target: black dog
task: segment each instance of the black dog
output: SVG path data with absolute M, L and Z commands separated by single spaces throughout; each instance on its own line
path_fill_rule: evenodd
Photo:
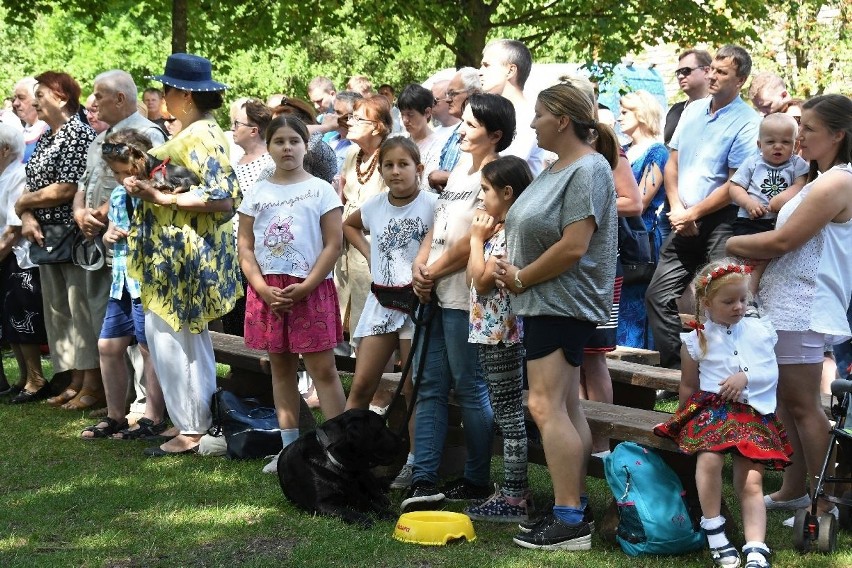
M 373 522 L 370 514 L 389 519 L 395 518 L 390 509 L 390 503 L 380 483 L 369 469 L 378 465 L 389 465 L 404 448 L 404 440 L 387 428 L 384 418 L 369 410 L 352 409 L 325 422 L 314 431 L 302 436 L 283 451 L 278 459 L 278 476 L 283 493 L 294 504 L 305 511 L 322 515 L 339 517 L 346 522 L 370 527 Z
M 149 155 L 147 157 L 147 166 L 149 173 L 150 183 L 157 189 L 165 193 L 180 193 L 187 192 L 192 186 L 200 184 L 199 178 L 190 170 L 182 166 L 171 163 L 170 159 L 160 160 Z

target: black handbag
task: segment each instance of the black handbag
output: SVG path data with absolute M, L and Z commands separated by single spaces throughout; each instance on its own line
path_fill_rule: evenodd
M 254 459 L 274 455 L 281 451 L 283 446 L 279 426 L 274 408 L 262 406 L 256 398 L 241 398 L 233 393 L 220 388 L 213 395 L 212 413 L 215 427 L 226 439 L 228 457 L 234 459 Z
M 40 265 L 70 263 L 72 260 L 74 244 L 80 230 L 74 222 L 67 224 L 41 224 L 44 246 L 40 246 L 36 243 L 32 243 L 29 252 L 30 259 L 33 264 Z
M 656 244 L 654 238 L 654 231 L 648 231 L 641 216 L 631 216 L 627 217 L 619 217 L 618 233 L 619 255 L 623 270 L 623 285 L 638 284 L 646 284 L 650 282 L 656 268 Z

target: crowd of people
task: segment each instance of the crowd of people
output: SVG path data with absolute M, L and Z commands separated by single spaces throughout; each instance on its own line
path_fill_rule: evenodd
M 21 369 L 16 385 L 0 379 L 0 390 L 11 405 L 42 401 L 61 409 L 92 410 L 99 418 L 80 437 L 156 440 L 144 453 L 152 457 L 196 452 L 210 424 L 216 369 L 209 327 L 244 336 L 246 346 L 269 352 L 274 402 L 284 448 L 298 438 L 300 396 L 314 395 L 326 419 L 350 408 L 382 408 L 379 380 L 386 367 L 426 348 L 412 374 L 419 383 L 408 457 L 391 487 L 405 490 L 402 511 L 431 507 L 444 500 L 469 502 L 466 512 L 475 520 L 520 523 L 514 543 L 526 548 L 589 550 L 594 519 L 585 490 L 586 464 L 592 452 L 607 454 L 609 440 L 593 438 L 579 400 L 613 401 L 605 354 L 619 345 L 659 350 L 662 366 L 682 370 L 679 409 L 654 431 L 699 456 L 696 480 L 713 564 L 738 567 L 742 555 L 728 540 L 718 494 L 725 453 L 734 454 L 734 482 L 743 506 L 746 567 L 769 566 L 765 510 L 809 507 L 808 489 L 821 466 L 829 429 L 819 401 L 827 355 L 836 344 L 840 372 L 849 361 L 849 304 L 852 293 L 852 101 L 840 93 L 793 100 L 778 76 L 752 72 L 750 55 L 739 46 L 682 52 L 675 77 L 687 99 L 666 111 L 646 90 L 624 93 L 608 124 L 592 83 L 582 77 L 564 77 L 529 101 L 524 93 L 533 58 L 522 42 L 500 39 L 485 46 L 480 69 L 461 68 L 445 81 L 373 91 L 369 78 L 354 75 L 340 93 L 325 76 L 311 80 L 304 99 L 279 94 L 233 100 L 226 132 L 214 118 L 228 88 L 213 78 L 211 61 L 193 54 L 173 53 L 140 99 L 133 77 L 117 69 L 98 74 L 84 106 L 79 83 L 67 73 L 48 71 L 18 81 L 13 88 L 13 116 L 0 122 L 0 301 L 3 336 Z M 651 281 L 623 284 L 618 217 L 640 216 L 658 252 Z M 541 437 L 553 486 L 554 506 L 534 519 L 528 476 L 522 390 Z M 461 408 L 467 453 L 463 477 L 442 484 L 438 474 L 448 426 L 449 391 Z M 491 438 L 496 424 L 504 438 L 503 484 L 490 488 Z M 356 369 L 348 399 L 336 371 L 335 353 L 355 356 Z M 55 376 L 66 375 L 67 387 L 56 393 L 42 371 L 41 351 L 47 344 Z M 782 489 L 764 496 L 761 476 L 765 468 L 785 469 Z M 426 340 L 414 344 L 413 305 L 426 304 Z M 691 332 L 683 333 L 682 311 L 694 313 Z M 277 455 L 262 470 L 276 472 Z M 818 511 L 838 514 L 820 501 Z

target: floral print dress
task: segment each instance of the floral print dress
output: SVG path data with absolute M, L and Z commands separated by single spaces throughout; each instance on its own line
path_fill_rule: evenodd
M 144 202 L 137 208 L 128 238 L 129 252 L 128 273 L 142 283 L 142 306 L 157 314 L 176 331 L 187 325 L 191 333 L 201 333 L 209 321 L 230 312 L 243 291 L 240 280 L 231 218 L 243 197 L 228 158 L 228 144 L 223 132 L 212 119 L 202 119 L 191 124 L 166 143 L 149 152 L 159 159 L 170 158 L 172 162 L 190 169 L 203 181 L 189 191 L 206 201 L 232 198 L 235 209 L 224 212 L 199 212 L 179 210 Z

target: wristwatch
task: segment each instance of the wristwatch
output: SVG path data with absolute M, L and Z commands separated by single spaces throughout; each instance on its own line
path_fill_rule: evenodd
M 515 287 L 519 289 L 523 289 L 525 287 L 519 277 L 521 269 L 517 270 L 514 277 L 514 281 Z

